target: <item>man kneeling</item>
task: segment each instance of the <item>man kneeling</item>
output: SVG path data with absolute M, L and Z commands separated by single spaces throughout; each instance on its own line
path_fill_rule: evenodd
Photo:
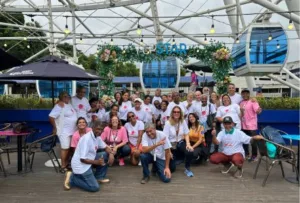
M 104 127 L 102 123 L 97 119 L 92 126 L 92 131 L 88 132 L 88 133 L 81 137 L 78 144 L 71 162 L 73 173 L 69 171 L 67 172 L 64 184 L 64 189 L 68 190 L 72 187 L 77 187 L 90 192 L 95 192 L 99 191 L 100 187 L 98 182 L 103 183 L 109 182 L 109 179 L 105 178 L 107 170 L 108 165 L 106 163 L 108 160 L 108 153 L 111 153 L 111 149 L 104 143 L 100 137 Z M 97 149 L 105 149 L 105 152 L 101 152 L 97 153 Z M 95 166 L 95 174 L 93 171 L 93 167 L 91 166 Z
M 148 166 L 149 163 L 153 163 L 153 167 L 152 172 L 157 173 L 159 177 L 162 181 L 166 183 L 170 182 L 171 178 L 171 172 L 174 172 L 176 168 L 175 162 L 171 158 L 170 147 L 171 149 L 171 144 L 166 135 L 162 131 L 157 131 L 153 123 L 145 123 L 145 132 L 142 137 L 142 149 L 143 153 L 140 156 L 141 163 L 143 168 L 143 179 L 141 180 L 141 184 L 144 184 L 148 182 L 150 178 L 150 174 Z
M 258 135 L 252 137 L 248 136 L 242 131 L 234 128 L 234 124 L 232 118 L 229 116 L 223 118 L 223 123 L 225 129 L 220 132 L 216 138 L 215 133 L 215 129 L 213 133 L 213 143 L 217 145 L 221 144 L 222 152 L 213 153 L 210 157 L 210 162 L 214 164 L 218 164 L 222 163 L 224 165 L 224 169 L 221 172 L 225 174 L 235 167 L 238 167 L 234 175 L 237 178 L 241 178 L 243 173 L 243 169 L 242 168 L 244 161 L 245 156 L 245 152 L 243 148 L 243 144 L 249 144 L 252 139 L 259 140 L 264 138 L 262 136 Z

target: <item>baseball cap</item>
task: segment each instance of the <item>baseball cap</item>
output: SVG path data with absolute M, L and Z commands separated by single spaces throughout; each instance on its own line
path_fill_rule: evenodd
M 143 103 L 143 102 L 140 98 L 136 98 L 134 101 L 134 102 L 138 102 Z
M 246 88 L 242 90 L 241 93 L 246 92 L 250 93 L 250 90 Z
M 223 123 L 234 123 L 231 117 L 229 116 L 227 116 L 223 118 Z

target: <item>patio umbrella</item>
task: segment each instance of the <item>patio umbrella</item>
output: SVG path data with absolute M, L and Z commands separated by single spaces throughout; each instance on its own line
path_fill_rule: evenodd
M 76 66 L 70 64 L 66 61 L 55 56 L 46 56 L 35 62 L 12 68 L 7 71 L 3 74 L 0 75 L 0 80 L 51 80 L 52 96 L 52 101 L 54 105 L 54 81 L 83 80 L 89 80 L 87 81 L 96 80 L 100 80 L 100 77 L 86 72 L 82 69 Z
M 0 71 L 8 69 L 16 66 L 23 65 L 24 63 L 24 62 L 9 54 L 4 50 L 0 48 L 0 60 L 1 62 L 0 67 Z

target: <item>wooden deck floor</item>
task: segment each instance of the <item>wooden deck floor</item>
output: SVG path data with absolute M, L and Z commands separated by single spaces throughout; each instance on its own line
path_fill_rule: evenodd
M 210 164 L 194 166 L 192 167 L 195 177 L 191 178 L 186 177 L 183 172 L 183 165 L 180 165 L 177 170 L 173 175 L 171 183 L 165 184 L 159 181 L 157 177 L 152 177 L 149 183 L 145 185 L 140 185 L 140 180 L 142 176 L 142 171 L 141 167 L 133 167 L 128 164 L 124 167 L 115 166 L 108 169 L 108 175 L 112 182 L 101 186 L 101 191 L 96 193 L 90 193 L 74 188 L 69 191 L 64 191 L 62 185 L 64 176 L 55 172 L 53 168 L 48 168 L 43 165 L 47 160 L 46 154 L 40 153 L 36 156 L 34 167 L 34 171 L 20 175 L 10 175 L 7 177 L 0 176 L 0 203 L 40 203 L 69 202 L 73 203 L 88 202 L 119 203 L 170 203 L 192 202 L 213 203 L 252 203 L 256 202 L 289 203 L 299 203 L 299 187 L 286 181 L 281 175 L 279 166 L 275 167 L 267 183 L 266 187 L 260 187 L 265 174 L 264 167 L 261 167 L 257 179 L 253 181 L 252 177 L 256 163 L 245 163 L 244 177 L 241 179 L 236 179 L 228 174 L 221 174 L 219 166 Z M 12 154 L 13 163 L 8 167 L 5 155 L 3 157 L 8 171 L 12 173 L 16 171 L 15 154 Z M 285 166 L 287 176 L 293 175 L 289 166 Z

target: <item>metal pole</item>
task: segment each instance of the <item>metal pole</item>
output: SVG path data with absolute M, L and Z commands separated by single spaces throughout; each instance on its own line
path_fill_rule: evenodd
M 299 0 L 287 0 L 285 1 L 287 5 L 289 11 L 298 10 L 298 12 L 292 12 L 295 14 L 299 16 L 300 16 L 300 11 L 299 13 L 300 8 L 300 4 Z M 294 25 L 296 29 L 295 29 L 297 33 L 299 38 L 300 38 L 300 24 L 295 22 L 294 21 Z
M 49 32 L 50 38 L 50 42 L 49 49 L 50 55 L 53 55 L 54 47 L 54 39 L 53 26 L 52 11 L 52 5 L 51 0 L 48 0 L 48 16 L 49 24 L 49 28 L 50 34 Z
M 247 27 L 246 26 L 246 24 L 243 16 L 242 11 L 240 4 L 240 0 L 236 0 L 238 15 L 239 13 L 239 17 L 241 21 L 243 28 Z
M 73 35 L 72 34 L 73 42 L 73 59 L 76 64 L 78 61 L 77 55 L 76 42 L 76 34 L 75 36 L 76 30 L 75 14 L 75 8 L 76 7 L 72 6 L 72 23 L 73 33 L 72 31 Z M 73 5 L 74 4 L 74 0 L 72 0 Z
M 300 82 L 300 78 L 299 78 L 294 74 L 287 69 L 288 68 L 283 67 L 282 70 L 283 71 L 285 72 L 291 77 L 299 82 Z
M 157 17 L 153 19 L 155 33 L 156 35 L 156 40 L 157 42 L 161 42 L 163 41 L 162 32 L 161 33 L 159 18 L 157 18 L 158 16 L 158 12 L 156 2 L 156 0 L 151 0 L 150 3 L 152 14 L 153 17 Z
M 289 83 L 286 81 L 282 80 L 282 79 L 275 76 L 271 74 L 269 74 L 268 77 L 283 84 L 288 86 L 298 91 L 300 91 L 300 87 L 297 86 L 293 84 Z
M 24 61 L 26 64 L 29 60 L 30 61 L 41 54 L 50 49 L 49 48 L 47 45 L 47 47 L 43 49 L 37 53 L 33 55 L 25 60 Z

